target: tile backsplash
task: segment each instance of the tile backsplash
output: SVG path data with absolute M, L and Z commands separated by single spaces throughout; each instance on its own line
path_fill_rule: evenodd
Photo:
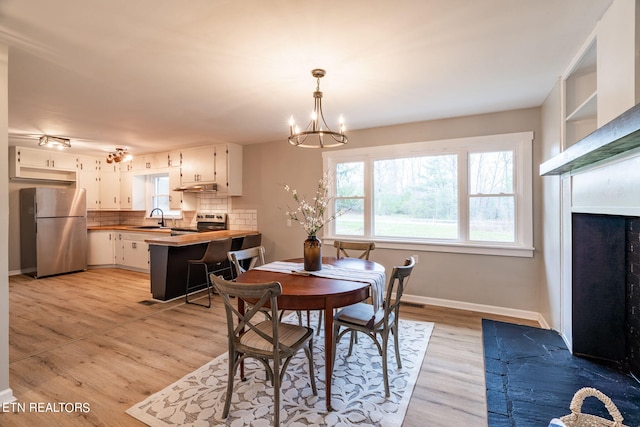
M 215 194 L 200 194 L 198 202 L 198 212 L 205 213 L 226 213 L 228 216 L 228 228 L 232 230 L 258 230 L 257 219 L 257 210 L 247 209 L 232 209 L 232 199 L 227 197 L 216 197 Z M 155 217 L 151 218 L 146 217 L 148 213 L 145 211 L 107 211 L 89 210 L 87 213 L 87 224 L 90 226 L 113 225 L 129 225 L 133 226 L 154 224 L 159 220 Z M 167 219 L 167 226 L 176 227 L 196 227 L 196 211 L 182 211 L 182 219 Z

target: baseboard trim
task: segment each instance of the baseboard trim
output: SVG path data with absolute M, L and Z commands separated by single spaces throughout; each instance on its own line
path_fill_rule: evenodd
M 538 321 L 542 328 L 549 329 L 547 324 L 543 317 L 537 312 L 503 307 L 481 304 L 427 297 L 405 294 L 402 299 L 407 302 L 464 310 L 513 317 L 522 319 Z
M 0 406 L 1 404 L 10 403 L 16 401 L 16 399 L 14 396 L 11 388 L 7 388 L 7 389 L 0 391 Z M 0 413 L 2 412 L 1 410 Z

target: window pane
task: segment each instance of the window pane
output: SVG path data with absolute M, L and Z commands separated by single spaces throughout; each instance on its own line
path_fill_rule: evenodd
M 335 233 L 341 235 L 364 236 L 364 199 L 336 199 L 335 204 L 336 212 L 349 209 L 347 210 L 349 211 L 335 219 Z
M 162 209 L 165 214 L 167 214 L 168 213 L 170 209 L 169 204 L 169 198 L 168 194 L 163 196 L 154 196 L 153 199 L 153 207 Z
M 488 194 L 513 193 L 513 151 L 501 151 L 497 152 L 473 153 L 469 154 L 469 175 L 470 194 Z
M 457 155 L 442 155 L 374 161 L 374 181 L 375 185 L 374 204 L 374 235 L 379 236 L 449 239 L 456 239 L 458 235 Z
M 169 185 L 169 179 L 168 175 L 164 176 L 157 176 L 155 179 L 155 193 L 158 194 L 169 194 L 170 190 Z
M 343 197 L 364 196 L 364 162 L 353 162 L 351 163 L 340 163 L 336 165 L 336 197 Z
M 504 197 L 474 197 L 470 198 L 470 240 L 479 241 L 508 242 L 515 242 L 514 196 L 506 196 Z

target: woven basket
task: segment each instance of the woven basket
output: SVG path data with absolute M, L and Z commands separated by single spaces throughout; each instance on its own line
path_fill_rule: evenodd
M 568 427 L 628 427 L 623 424 L 623 417 L 616 406 L 611 399 L 597 389 L 585 387 L 576 392 L 570 404 L 570 409 L 572 413 L 559 419 Z M 587 397 L 596 397 L 604 404 L 613 420 L 608 420 L 594 415 L 584 414 L 581 413 L 583 400 Z

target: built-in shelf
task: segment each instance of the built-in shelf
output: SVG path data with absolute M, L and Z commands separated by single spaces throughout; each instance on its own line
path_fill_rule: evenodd
M 635 148 L 640 147 L 640 103 L 608 123 L 599 128 L 551 159 L 540 165 L 540 175 L 558 175 L 589 165 Z

